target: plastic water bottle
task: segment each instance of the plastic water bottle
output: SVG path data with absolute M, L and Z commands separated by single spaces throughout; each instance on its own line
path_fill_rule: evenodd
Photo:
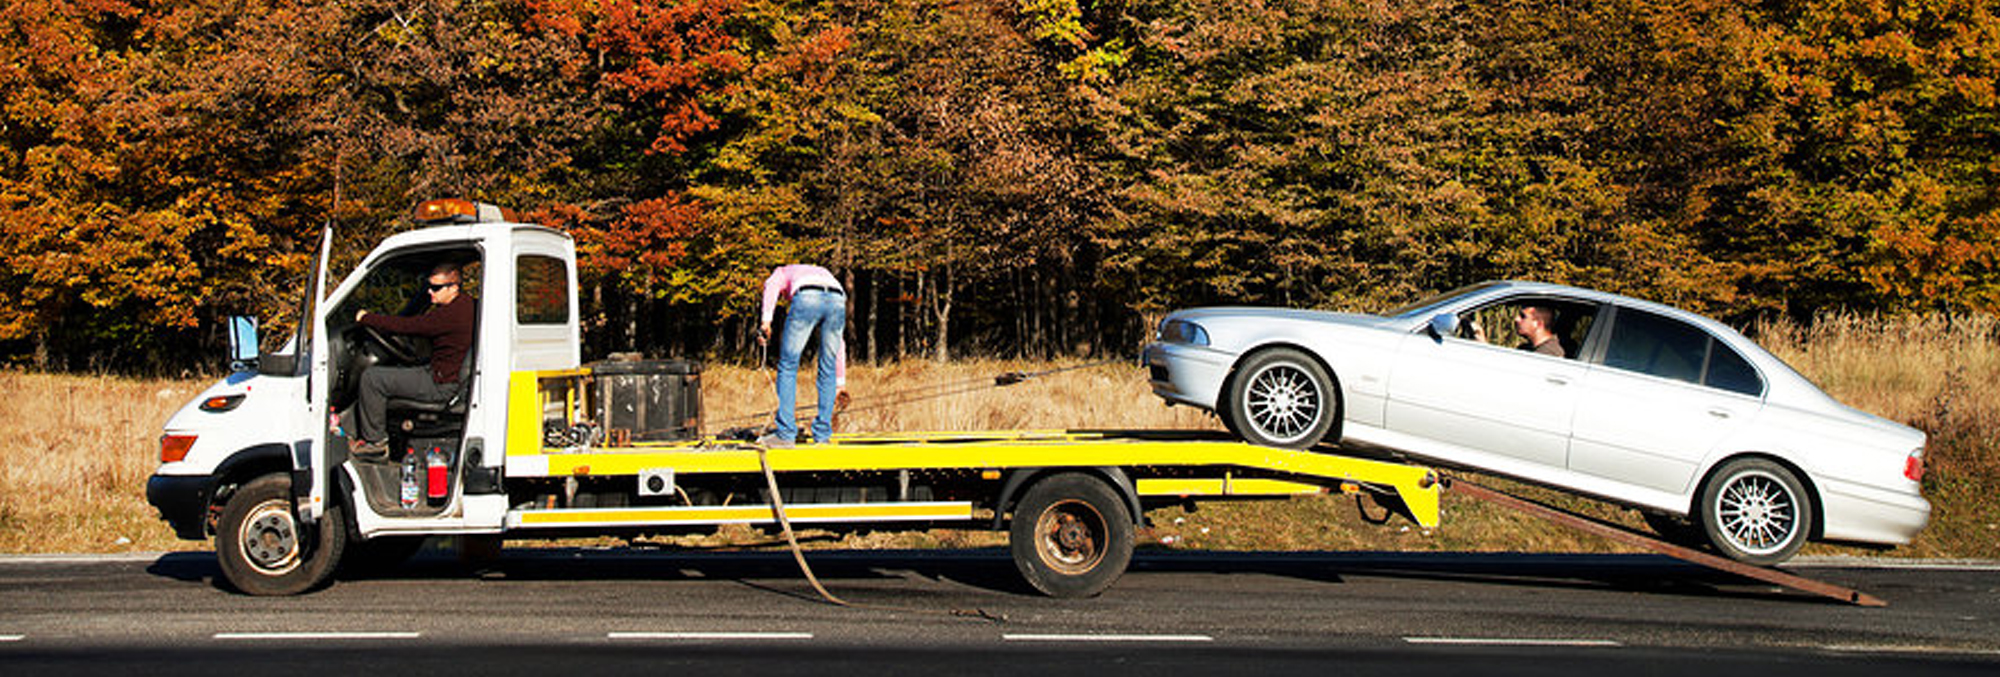
M 412 509 L 416 507 L 419 501 L 420 493 L 420 486 L 418 480 L 418 455 L 412 451 L 406 453 L 401 470 L 401 485 L 400 498 L 402 507 L 406 509 Z

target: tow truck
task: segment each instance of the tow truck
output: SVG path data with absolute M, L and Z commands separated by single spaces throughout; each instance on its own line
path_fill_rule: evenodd
M 1013 562 L 1031 587 L 1058 598 L 1096 596 L 1124 573 L 1148 509 L 1167 505 L 1338 492 L 1368 497 L 1426 528 L 1439 523 L 1439 476 L 1427 467 L 1337 454 L 1269 448 L 1182 431 L 1025 430 L 835 435 L 822 443 L 771 449 L 701 430 L 699 363 L 671 360 L 603 360 L 586 364 L 581 360 L 575 243 L 563 231 L 519 221 L 506 209 L 464 200 L 436 200 L 418 206 L 415 228 L 385 238 L 338 285 L 327 286 L 331 227 L 323 233 L 316 270 L 301 295 L 295 331 L 276 352 L 261 352 L 254 319 L 231 318 L 233 372 L 194 398 L 165 423 L 158 468 L 147 484 L 148 499 L 181 538 L 212 541 L 228 584 L 251 595 L 293 595 L 325 586 L 342 562 L 393 562 L 408 556 L 428 537 L 523 538 L 687 533 L 730 524 L 865 528 L 953 528 L 1007 530 Z M 477 331 L 456 395 L 446 402 L 390 401 L 390 454 L 383 458 L 351 456 L 336 417 L 355 402 L 360 374 L 371 366 L 421 364 L 429 355 L 423 341 L 374 331 L 352 321 L 358 309 L 423 308 L 405 301 L 439 263 L 459 264 L 477 311 Z
M 1751 566 L 1487 488 L 1426 467 L 1328 445 L 1302 450 L 1263 447 L 1200 431 L 1018 430 L 834 435 L 818 444 L 766 449 L 747 435 L 703 434 L 698 363 L 675 360 L 581 360 L 574 240 L 559 230 L 523 222 L 495 205 L 454 199 L 423 202 L 413 217 L 420 227 L 387 237 L 338 285 L 327 288 L 332 229 L 323 230 L 316 268 L 300 298 L 296 328 L 278 351 L 263 353 L 253 317 L 230 318 L 232 373 L 198 395 L 165 423 L 159 465 L 147 485 L 148 500 L 182 539 L 212 540 L 225 580 L 250 595 L 294 595 L 324 587 L 343 563 L 375 569 L 407 559 L 430 537 L 460 537 L 491 543 L 510 538 L 637 537 L 705 531 L 727 524 L 782 527 L 807 578 L 818 586 L 793 537 L 792 523 L 825 529 L 942 528 L 1005 530 L 1014 564 L 1030 587 L 1055 597 L 1090 597 L 1108 589 L 1126 569 L 1149 509 L 1207 501 L 1268 499 L 1331 492 L 1353 495 L 1429 529 L 1439 525 L 1441 492 L 1447 490 L 1621 543 L 1735 574 L 1867 607 L 1886 603 L 1864 593 L 1771 568 Z M 475 299 L 477 328 L 454 395 L 446 402 L 389 401 L 389 455 L 352 456 L 337 417 L 355 402 L 361 373 L 372 366 L 424 364 L 430 347 L 421 340 L 378 332 L 355 322 L 356 310 L 398 307 L 415 314 L 423 279 L 442 262 L 462 267 L 462 292 Z

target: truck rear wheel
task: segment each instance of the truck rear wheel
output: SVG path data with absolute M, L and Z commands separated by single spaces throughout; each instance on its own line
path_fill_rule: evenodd
M 228 500 L 217 525 L 216 552 L 222 570 L 229 583 L 246 594 L 262 596 L 291 595 L 314 589 L 328 580 L 341 559 L 347 536 L 346 518 L 340 505 L 329 506 L 316 526 L 307 530 L 298 523 L 291 501 L 289 478 L 282 475 L 266 475 L 241 486 Z
M 1082 473 L 1064 473 L 1038 480 L 1015 506 L 1010 531 L 1010 548 L 1017 568 L 1032 587 L 1052 597 L 1077 598 L 1096 596 L 1111 585 L 1127 569 L 1133 552 L 1134 524 L 1123 500 L 1105 481 Z

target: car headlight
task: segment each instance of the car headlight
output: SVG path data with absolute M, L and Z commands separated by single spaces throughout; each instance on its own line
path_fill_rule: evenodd
M 1183 320 L 1168 319 L 1160 325 L 1159 336 L 1161 341 L 1201 346 L 1207 346 L 1210 342 L 1209 336 L 1205 329 L 1194 323 Z

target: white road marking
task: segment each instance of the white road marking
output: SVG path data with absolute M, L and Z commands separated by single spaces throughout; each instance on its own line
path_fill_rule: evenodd
M 622 639 L 663 640 L 808 640 L 814 637 L 813 633 L 781 632 L 612 632 L 607 634 L 608 639 L 618 640 Z
M 366 640 L 389 639 L 418 639 L 422 634 L 417 632 L 254 632 L 252 633 L 217 633 L 212 637 L 217 640 Z
M 25 639 L 25 635 L 0 635 L 0 642 L 17 642 Z
M 1003 634 L 1003 640 L 1008 641 L 1073 642 L 1206 642 L 1213 641 L 1212 637 L 1205 635 L 1119 635 L 1115 634 L 1103 635 L 1081 634 Z
M 1906 570 L 1930 570 L 1984 572 L 2000 571 L 2000 561 L 1988 559 L 1913 559 L 1881 557 L 1826 556 L 1803 556 L 1790 559 L 1786 565 L 1792 566 Z
M 1820 648 L 1824 650 L 1836 652 L 1867 653 L 1939 654 L 1974 655 L 2000 655 L 2000 650 L 1980 649 L 1970 649 L 1930 646 L 1866 645 L 1827 645 Z
M 1448 637 L 1403 637 L 1405 642 L 1411 644 L 1434 645 L 1518 646 L 1549 647 L 1565 646 L 1574 647 L 1617 647 L 1623 645 L 1617 641 L 1597 639 L 1543 639 L 1521 638 L 1470 638 Z
M 36 564 L 80 564 L 154 562 L 169 554 L 162 552 L 146 553 L 94 554 L 16 554 L 0 555 L 0 565 L 13 564 L 31 565 Z

